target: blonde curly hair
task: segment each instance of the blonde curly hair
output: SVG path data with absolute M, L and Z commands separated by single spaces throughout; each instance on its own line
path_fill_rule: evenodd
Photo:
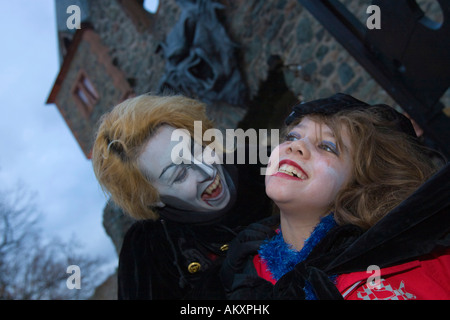
M 179 95 L 166 96 L 142 95 L 127 100 L 114 107 L 112 111 L 102 116 L 93 146 L 92 159 L 93 166 L 96 177 L 105 193 L 110 196 L 113 201 L 132 217 L 136 219 L 158 219 L 158 214 L 153 207 L 159 200 L 159 193 L 139 169 L 137 160 L 146 143 L 150 139 L 160 126 L 165 125 L 187 130 L 196 141 L 198 137 L 194 137 L 194 121 L 202 121 L 202 137 L 206 130 L 212 128 L 212 123 L 206 116 L 206 107 L 202 102 Z

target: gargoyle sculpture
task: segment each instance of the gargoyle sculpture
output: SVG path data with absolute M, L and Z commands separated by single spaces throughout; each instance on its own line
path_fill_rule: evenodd
M 160 82 L 160 91 L 167 89 L 200 99 L 206 103 L 213 103 L 222 102 L 236 106 L 244 106 L 247 93 L 247 89 L 240 72 L 236 56 L 237 46 L 228 36 L 224 27 L 217 18 L 216 10 L 223 9 L 223 5 L 209 0 L 176 0 L 177 4 L 182 8 L 179 20 L 161 45 L 165 61 L 165 72 Z

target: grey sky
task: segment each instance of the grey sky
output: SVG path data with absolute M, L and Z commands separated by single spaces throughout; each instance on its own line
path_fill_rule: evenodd
M 0 173 L 1 189 L 12 189 L 20 182 L 31 192 L 36 192 L 36 206 L 42 216 L 41 226 L 48 237 L 58 236 L 67 242 L 73 235 L 82 243 L 85 250 L 93 255 L 104 255 L 114 267 L 117 259 L 112 242 L 107 236 L 102 226 L 102 213 L 106 200 L 95 178 L 90 161 L 86 159 L 76 141 L 55 105 L 44 105 L 59 71 L 54 0 L 19 0 L 17 1 L 4 1 L 0 13 L 0 23 L 2 47 L 0 51 L 0 96 L 1 100 L 0 135 Z

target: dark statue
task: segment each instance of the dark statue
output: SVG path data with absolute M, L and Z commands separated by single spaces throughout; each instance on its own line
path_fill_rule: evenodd
M 209 104 L 224 102 L 231 105 L 242 106 L 245 102 L 247 90 L 239 69 L 236 57 L 237 45 L 231 41 L 216 14 L 216 10 L 224 8 L 221 4 L 207 0 L 176 0 L 177 4 L 182 8 L 179 20 L 160 46 L 166 62 L 165 71 L 160 83 L 160 91 L 169 90 L 197 98 Z

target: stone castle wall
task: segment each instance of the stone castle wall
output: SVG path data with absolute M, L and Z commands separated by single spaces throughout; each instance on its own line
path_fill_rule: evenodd
M 392 100 L 385 92 L 321 25 L 316 21 L 314 17 L 295 0 L 266 1 L 256 0 L 220 0 L 226 9 L 219 11 L 219 15 L 232 40 L 238 44 L 239 63 L 248 88 L 251 101 L 258 97 L 258 91 L 263 83 L 268 81 L 270 70 L 269 58 L 276 55 L 280 60 L 278 71 L 282 73 L 282 80 L 295 98 L 306 100 L 314 99 L 330 95 L 336 92 L 346 92 L 370 103 L 374 102 L 393 104 Z M 125 73 L 136 94 L 140 94 L 155 91 L 164 71 L 164 61 L 161 54 L 156 52 L 158 46 L 170 31 L 180 15 L 180 9 L 174 0 L 161 1 L 156 15 L 148 14 L 152 22 L 148 32 L 139 31 L 118 1 L 99 0 L 91 3 L 91 12 L 93 28 L 100 36 L 104 45 L 109 48 L 109 53 L 115 65 Z M 367 0 L 348 0 L 348 4 L 363 20 L 367 7 Z M 281 126 L 281 119 L 289 109 L 287 105 L 281 114 L 277 118 L 277 123 L 264 123 L 269 127 Z M 294 102 L 290 99 L 286 103 L 290 105 Z M 258 108 L 250 103 L 249 108 Z M 250 121 L 246 126 L 252 126 Z

